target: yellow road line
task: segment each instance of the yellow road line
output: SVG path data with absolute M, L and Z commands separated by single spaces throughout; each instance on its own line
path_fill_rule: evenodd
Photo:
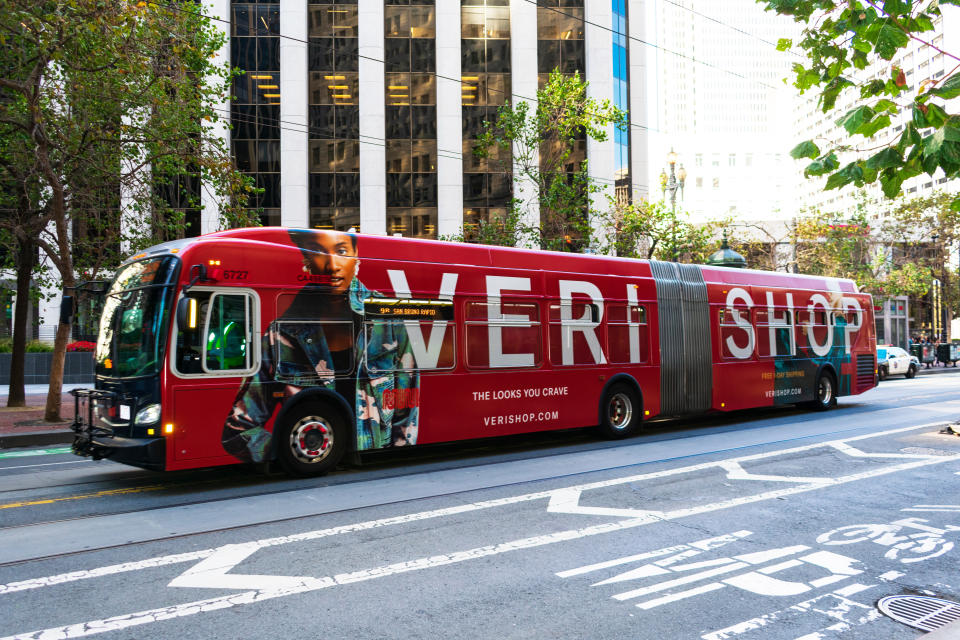
M 107 490 L 86 494 L 47 499 L 0 504 L 0 509 L 16 508 L 49 504 L 66 501 L 77 500 L 143 492 L 157 490 L 169 487 L 171 485 L 152 485 L 146 486 Z

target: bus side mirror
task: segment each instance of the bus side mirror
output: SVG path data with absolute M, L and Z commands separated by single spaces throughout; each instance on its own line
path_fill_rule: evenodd
M 194 298 L 184 297 L 179 302 L 177 308 L 177 325 L 180 330 L 195 330 L 197 327 L 197 300 Z
M 60 324 L 64 324 L 68 325 L 72 324 L 74 312 L 74 297 L 70 295 L 63 295 L 60 308 L 60 318 L 59 320 Z
M 207 273 L 205 266 L 201 264 L 195 264 L 190 267 L 189 273 L 190 277 L 189 281 L 183 288 L 184 293 L 199 282 L 206 281 L 208 280 Z

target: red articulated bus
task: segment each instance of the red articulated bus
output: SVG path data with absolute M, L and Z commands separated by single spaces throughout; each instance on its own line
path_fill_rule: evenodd
M 779 273 L 287 228 L 254 228 L 221 232 L 159 245 L 122 263 L 107 296 L 97 343 L 95 389 L 77 390 L 74 452 L 157 470 L 174 470 L 241 462 L 279 462 L 290 474 L 311 475 L 329 472 L 347 451 L 362 451 L 594 425 L 607 437 L 620 438 L 639 432 L 643 420 L 660 415 L 682 415 L 793 403 L 824 411 L 840 396 L 860 393 L 876 386 L 875 342 L 872 299 L 847 280 Z

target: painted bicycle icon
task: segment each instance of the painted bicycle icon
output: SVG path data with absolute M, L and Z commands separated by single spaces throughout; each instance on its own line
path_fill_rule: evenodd
M 927 525 L 927 520 L 919 518 L 908 518 L 885 524 L 858 524 L 841 527 L 822 534 L 817 538 L 817 542 L 824 545 L 846 545 L 869 541 L 888 548 L 884 558 L 899 561 L 906 564 L 918 562 L 941 556 L 954 548 L 954 542 L 945 536 L 949 533 L 960 531 L 960 526 L 948 525 L 943 529 Z

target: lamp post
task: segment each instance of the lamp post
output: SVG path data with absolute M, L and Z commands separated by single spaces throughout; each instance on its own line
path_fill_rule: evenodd
M 671 233 L 671 243 L 672 261 L 677 262 L 676 231 L 676 194 L 679 189 L 681 192 L 681 198 L 685 183 L 687 173 L 682 164 L 681 164 L 677 173 L 676 168 L 678 155 L 672 148 L 667 157 L 669 169 L 669 175 L 664 171 L 661 172 L 660 177 L 661 186 L 664 196 L 668 191 L 670 195 L 672 224 Z

